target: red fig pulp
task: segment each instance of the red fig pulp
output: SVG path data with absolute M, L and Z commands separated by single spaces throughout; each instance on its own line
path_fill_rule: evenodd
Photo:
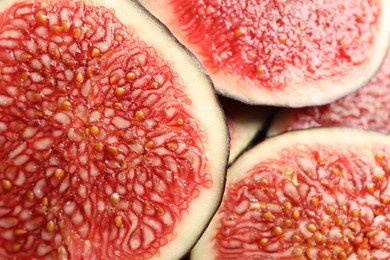
M 173 34 L 197 56 L 207 70 L 221 94 L 249 103 L 288 106 L 296 106 L 318 105 L 329 103 L 363 86 L 373 75 L 384 58 L 390 37 L 390 24 L 388 20 L 390 13 L 390 5 L 388 0 L 352 0 L 340 2 L 336 0 L 296 1 L 276 1 L 272 0 L 254 1 L 231 1 L 225 0 L 217 1 L 163 0 L 159 1 L 149 0 L 140 0 L 144 5 L 164 23 L 169 27 Z
M 139 6 L 130 1 L 0 1 L 0 259 L 109 259 L 180 258 L 194 243 L 216 208 L 222 188 L 227 146 L 226 128 L 210 83 L 193 60 L 156 21 Z M 211 158 L 218 158 L 215 164 Z
M 300 129 L 323 126 L 348 126 L 374 130 L 388 134 L 390 134 L 390 51 L 381 67 L 381 68 L 368 84 L 357 92 L 347 96 L 327 105 L 292 109 L 287 108 L 280 110 L 272 121 L 271 125 L 268 131 L 268 135 L 274 135 L 279 133 L 296 129 Z
M 193 259 L 374 259 L 386 259 L 390 258 L 389 205 L 390 200 L 389 181 L 390 137 L 381 134 L 358 129 L 340 128 L 321 128 L 308 130 L 294 131 L 270 138 L 261 143 L 240 157 L 228 170 L 227 184 L 222 204 L 192 253 Z

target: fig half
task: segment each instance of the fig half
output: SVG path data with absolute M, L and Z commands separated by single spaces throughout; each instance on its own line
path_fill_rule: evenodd
M 390 259 L 389 205 L 390 199 L 389 183 L 390 137 L 379 133 L 358 129 L 334 127 L 293 131 L 267 139 L 240 157 L 228 170 L 227 183 L 222 203 L 212 221 L 192 252 L 192 259 L 357 259 Z
M 386 0 L 350 0 L 341 2 L 336 0 L 294 1 L 276 1 L 272 0 L 254 1 L 245 0 L 237 1 L 222 0 L 218 1 L 207 0 L 203 1 L 183 0 L 141 0 L 140 2 L 168 26 L 175 36 L 195 54 L 209 73 L 219 93 L 249 103 L 297 107 L 329 103 L 363 86 L 374 75 L 385 55 L 390 38 L 390 24 L 388 20 L 390 13 L 390 2 Z
M 209 221 L 219 202 L 222 191 L 228 151 L 228 141 L 226 124 L 211 83 L 190 54 L 179 45 L 171 34 L 134 1 L 119 0 L 113 1 L 94 0 L 76 1 L 42 0 L 9 1 L 2 0 L 0 7 L 0 259 L 179 259 L 192 247 Z

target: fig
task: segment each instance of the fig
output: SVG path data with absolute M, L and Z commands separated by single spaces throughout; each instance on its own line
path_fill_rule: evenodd
M 388 20 L 390 13 L 390 2 L 386 0 L 352 0 L 340 2 L 336 0 L 294 1 L 276 1 L 272 0 L 256 1 L 233 1 L 223 0 L 219 1 L 165 0 L 139 0 L 142 4 L 162 21 L 184 45 L 188 47 L 198 58 L 211 76 L 219 93 L 242 101 L 246 103 L 297 107 L 329 103 L 363 86 L 374 75 L 385 55 L 390 38 L 390 24 Z
M 380 133 L 356 128 L 336 127 L 318 128 L 293 131 L 269 138 L 241 156 L 228 170 L 226 187 L 222 203 L 205 232 L 192 251 L 192 259 L 363 259 L 390 259 L 390 234 L 389 229 L 390 203 L 389 181 L 390 137 Z
M 215 211 L 221 198 L 227 162 L 228 146 L 227 127 L 211 82 L 191 54 L 180 45 L 165 27 L 134 1 L 120 0 L 113 1 L 93 0 L 78 1 L 36 0 L 10 1 L 0 1 L 0 259 L 179 259 L 193 246 Z
M 377 74 L 373 77 L 367 85 L 358 91 L 340 99 L 330 104 L 321 106 L 313 106 L 301 108 L 284 108 L 280 110 L 272 120 L 269 128 L 267 134 L 269 136 L 296 129 L 300 129 L 323 126 L 347 126 L 363 128 L 381 132 L 386 134 L 390 134 L 390 52 L 388 52 L 385 60 Z
M 239 102 L 238 101 L 220 96 L 221 104 L 226 116 L 226 120 L 229 128 L 230 144 L 229 164 L 233 163 L 243 151 L 249 148 L 252 142 L 256 142 L 257 136 L 261 135 L 263 130 L 267 124 L 268 120 L 274 109 L 270 107 L 249 105 Z

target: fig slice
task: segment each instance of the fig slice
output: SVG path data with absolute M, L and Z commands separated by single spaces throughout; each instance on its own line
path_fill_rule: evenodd
M 330 104 L 321 106 L 313 106 L 301 108 L 283 108 L 277 112 L 270 125 L 266 135 L 270 136 L 296 129 L 300 129 L 323 126 L 347 126 L 363 128 L 381 132 L 386 134 L 390 134 L 390 52 L 388 52 L 384 62 L 378 72 L 370 81 L 367 85 L 358 91 L 340 99 Z
M 239 102 L 238 101 L 220 96 L 219 98 L 226 116 L 226 120 L 229 128 L 230 144 L 229 164 L 233 163 L 240 155 L 244 151 L 250 147 L 252 142 L 255 142 L 256 136 L 260 134 L 267 124 L 268 120 L 274 109 L 270 107 L 262 106 L 254 106 Z
M 364 259 L 390 259 L 389 208 L 390 197 L 389 182 L 390 137 L 380 133 L 354 128 L 330 127 L 292 131 L 267 139 L 243 155 L 228 169 L 227 182 L 222 203 L 207 229 L 192 251 L 192 259 Z
M 141 6 L 133 1 L 120 0 L 112 1 L 89 0 L 83 1 L 34 0 L 16 1 L 2 0 L 0 4 L 0 259 L 179 259 L 194 245 L 216 209 L 222 194 L 228 154 L 228 140 L 226 123 L 211 82 L 189 52 L 182 48 L 171 34 Z
M 363 86 L 379 67 L 384 57 L 390 38 L 390 24 L 388 20 L 390 13 L 390 2 L 386 0 L 352 0 L 340 2 L 336 0 L 294 1 L 290 0 L 281 2 L 272 0 L 254 1 L 245 0 L 239 1 L 222 0 L 218 1 L 206 0 L 202 1 L 180 0 L 140 0 L 142 4 L 166 24 L 176 37 L 196 55 L 211 76 L 219 93 L 248 103 L 297 107 L 329 103 Z

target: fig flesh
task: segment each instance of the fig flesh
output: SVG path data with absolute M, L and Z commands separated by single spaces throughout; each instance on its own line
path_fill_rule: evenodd
M 390 2 L 386 0 L 352 0 L 340 2 L 336 0 L 294 1 L 277 1 L 273 0 L 253 1 L 230 1 L 226 0 L 216 1 L 208 0 L 202 1 L 180 0 L 141 0 L 140 2 L 166 25 L 180 41 L 194 53 L 209 73 L 219 93 L 248 103 L 297 107 L 326 104 L 360 88 L 371 78 L 384 58 L 390 38 L 390 24 L 388 20 L 390 13 Z
M 184 255 L 194 244 L 216 209 L 222 192 L 228 151 L 227 129 L 212 84 L 190 54 L 179 45 L 168 31 L 138 4 L 125 0 L 107 1 L 97 0 L 75 1 L 43 0 L 8 1 L 2 0 L 0 7 L 0 259 L 178 259 Z
M 390 134 L 390 52 L 388 52 L 385 60 L 377 74 L 373 77 L 367 85 L 355 93 L 351 94 L 336 101 L 328 105 L 299 108 L 284 108 L 280 110 L 272 120 L 267 135 L 269 136 L 296 129 L 300 129 L 323 126 L 346 126 L 363 128 L 381 132 L 386 134 Z
M 212 221 L 192 252 L 192 259 L 362 259 L 386 259 L 390 258 L 389 207 L 390 198 L 389 181 L 390 137 L 380 133 L 350 128 L 335 127 L 293 131 L 269 138 L 241 156 L 228 170 L 227 183 L 222 203 Z

